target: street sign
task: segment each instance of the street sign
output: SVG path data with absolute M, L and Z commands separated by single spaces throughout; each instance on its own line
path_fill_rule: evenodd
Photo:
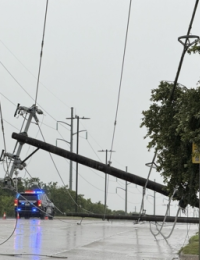
M 192 163 L 200 164 L 200 151 L 198 147 L 194 142 L 192 145 Z

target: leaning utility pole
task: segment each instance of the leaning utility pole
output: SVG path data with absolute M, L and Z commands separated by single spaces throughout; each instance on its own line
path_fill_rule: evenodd
M 6 156 L 13 162 L 11 167 L 10 172 L 8 172 L 6 177 L 5 178 L 5 182 L 10 184 L 10 179 L 12 179 L 14 172 L 17 177 L 18 174 L 17 170 L 19 169 L 20 170 L 24 169 L 24 167 L 26 167 L 25 161 L 31 157 L 38 149 L 37 149 L 32 153 L 27 158 L 22 161 L 20 158 L 20 154 L 22 150 L 24 143 L 22 142 L 17 141 L 16 146 L 17 150 L 16 154 L 6 153 L 4 155 L 5 158 Z M 21 107 L 19 103 L 18 105 L 14 115 L 15 116 L 18 114 L 22 116 L 26 119 L 26 118 L 28 114 L 28 120 L 27 118 L 26 124 L 23 131 L 19 134 L 22 135 L 27 136 L 30 125 L 33 118 L 34 118 L 37 125 L 39 121 L 37 115 L 38 114 L 43 114 L 43 113 L 35 104 L 33 105 L 29 108 L 22 106 Z M 16 177 L 14 184 L 16 188 L 17 186 L 17 178 Z

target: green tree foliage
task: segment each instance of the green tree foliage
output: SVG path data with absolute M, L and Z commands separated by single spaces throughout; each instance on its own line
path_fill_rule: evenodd
M 198 40 L 188 51 L 189 54 L 193 53 L 197 53 L 200 54 L 200 40 Z
M 76 195 L 75 191 L 70 190 L 66 187 L 58 187 L 57 183 L 55 181 L 54 183 L 50 182 L 44 189 L 49 197 L 53 202 L 59 210 L 57 210 L 57 214 L 60 215 L 62 214 L 59 211 L 67 213 L 70 212 L 75 212 L 76 205 L 75 203 L 76 199 Z M 100 203 L 102 202 L 92 203 L 91 199 L 86 199 L 85 200 L 84 195 L 79 194 L 77 198 L 77 204 L 78 204 L 77 208 L 77 212 L 91 212 L 99 214 L 103 214 L 104 212 L 104 205 Z M 111 210 L 107 208 L 106 213 L 109 214 L 113 212 Z
M 51 182 L 47 184 L 41 182 L 39 178 L 33 178 L 29 179 L 20 180 L 19 178 L 18 187 L 18 192 L 22 192 L 28 189 L 40 188 L 44 190 L 48 196 L 51 201 L 55 204 L 56 208 L 56 215 L 58 216 L 64 213 L 75 212 L 75 205 L 76 207 L 75 201 L 76 195 L 75 191 L 69 190 L 67 186 L 65 188 L 64 186 L 60 187 L 58 186 L 57 182 Z M 10 217 L 14 217 L 14 199 L 16 195 L 16 192 L 6 189 L 0 188 L 0 216 L 3 217 L 3 213 L 6 212 L 6 215 Z M 83 195 L 79 194 L 77 199 L 78 203 L 77 211 L 85 213 L 90 212 L 90 213 L 103 214 L 104 212 L 104 205 L 100 201 L 95 203 L 92 202 L 91 199 L 85 199 Z M 106 214 L 112 214 L 113 212 L 107 206 Z
M 6 216 L 14 216 L 13 205 L 13 196 L 2 196 L 1 194 L 0 199 L 0 214 L 3 218 L 3 214 L 6 213 Z
M 192 142 L 196 143 L 200 148 L 200 87 L 189 89 L 183 86 L 177 85 L 174 94 L 172 101 L 169 100 L 170 95 L 174 84 L 162 81 L 157 89 L 152 90 L 151 100 L 152 104 L 150 106 L 149 110 L 141 112 L 143 115 L 141 127 L 145 126 L 147 129 L 146 139 L 147 136 L 150 140 L 148 144 L 149 149 L 153 148 L 157 149 L 157 171 L 160 172 L 164 179 L 164 181 L 167 185 L 167 189 L 172 193 L 175 186 L 179 185 L 178 192 L 179 197 L 184 198 L 185 202 L 195 206 L 199 184 L 198 179 L 199 166 L 192 163 Z
M 115 211 L 114 209 L 113 214 L 116 215 L 123 215 L 121 216 L 125 215 L 125 211 L 121 210 L 117 210 Z

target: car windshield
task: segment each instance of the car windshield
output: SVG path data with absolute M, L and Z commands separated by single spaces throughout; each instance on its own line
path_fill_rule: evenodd
M 21 194 L 18 199 L 21 200 L 29 200 L 27 201 L 33 200 L 37 200 L 37 195 L 31 194 Z

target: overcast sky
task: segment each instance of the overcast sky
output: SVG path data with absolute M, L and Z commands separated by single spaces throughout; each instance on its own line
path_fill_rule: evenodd
M 63 138 L 70 142 L 70 127 L 59 125 L 59 131 L 56 130 L 56 120 L 68 122 L 64 119 L 71 116 L 71 107 L 74 107 L 75 113 L 81 117 L 89 117 L 91 120 L 81 120 L 80 125 L 80 130 L 88 130 L 88 140 L 85 139 L 85 133 L 80 133 L 79 154 L 105 163 L 105 154 L 97 151 L 106 149 L 110 150 L 113 132 L 126 30 L 129 4 L 129 0 L 49 0 L 43 56 L 38 97 L 38 106 L 44 111 L 44 115 L 39 117 L 41 129 L 47 142 L 56 145 L 56 138 Z M 152 160 L 154 151 L 148 151 L 146 147 L 148 140 L 143 139 L 147 129 L 140 129 L 142 111 L 148 109 L 150 105 L 151 90 L 157 87 L 161 80 L 174 80 L 182 50 L 182 46 L 176 38 L 187 33 L 188 28 L 195 2 L 194 0 L 143 0 L 133 0 L 132 5 L 119 108 L 112 157 L 112 166 L 124 170 L 127 165 L 129 172 L 146 178 L 149 170 L 144 164 Z M 29 107 L 34 104 L 44 19 L 46 0 L 0 0 L 0 88 L 6 140 L 7 152 L 13 152 L 15 142 L 11 137 L 12 132 L 19 132 L 23 121 L 22 117 L 14 118 L 14 114 L 17 104 Z M 93 202 L 104 201 L 104 174 L 79 165 L 79 193 L 84 194 L 85 198 L 91 198 Z M 52 181 L 62 184 L 48 153 L 40 151 L 29 160 L 27 169 L 33 177 L 38 177 L 45 183 Z M 196 87 L 200 74 L 200 60 L 198 55 L 190 55 L 186 54 L 180 76 L 179 82 L 189 88 Z M 117 187 L 124 188 L 124 181 L 109 176 L 108 205 L 111 209 L 124 209 L 125 192 Z M 142 188 L 131 183 L 128 187 L 128 211 L 139 210 L 141 199 Z M 69 161 L 53 156 L 60 173 L 66 185 L 69 185 Z M 156 213 L 163 214 L 167 200 L 157 193 Z M 200 35 L 200 6 L 197 11 L 191 34 Z M 28 136 L 42 140 L 41 136 L 36 125 L 32 123 Z M 153 198 L 149 195 L 144 204 L 148 214 L 153 214 Z M 34 148 L 24 145 L 21 159 L 25 158 Z M 150 179 L 162 183 L 162 178 L 154 169 Z M 63 148 L 69 150 L 69 146 L 66 142 L 58 141 L 58 145 Z M 177 202 L 174 202 L 171 211 L 175 215 Z M 21 171 L 19 177 L 27 177 L 25 171 Z M 4 177 L 4 170 L 1 164 L 1 171 L 0 177 Z M 74 151 L 76 151 L 76 135 L 74 135 Z M 75 187 L 75 162 L 74 169 L 73 190 Z M 4 149 L 2 136 L 0 142 L 0 148 Z M 153 195 L 150 190 L 146 194 Z M 76 130 L 76 121 L 73 126 Z

